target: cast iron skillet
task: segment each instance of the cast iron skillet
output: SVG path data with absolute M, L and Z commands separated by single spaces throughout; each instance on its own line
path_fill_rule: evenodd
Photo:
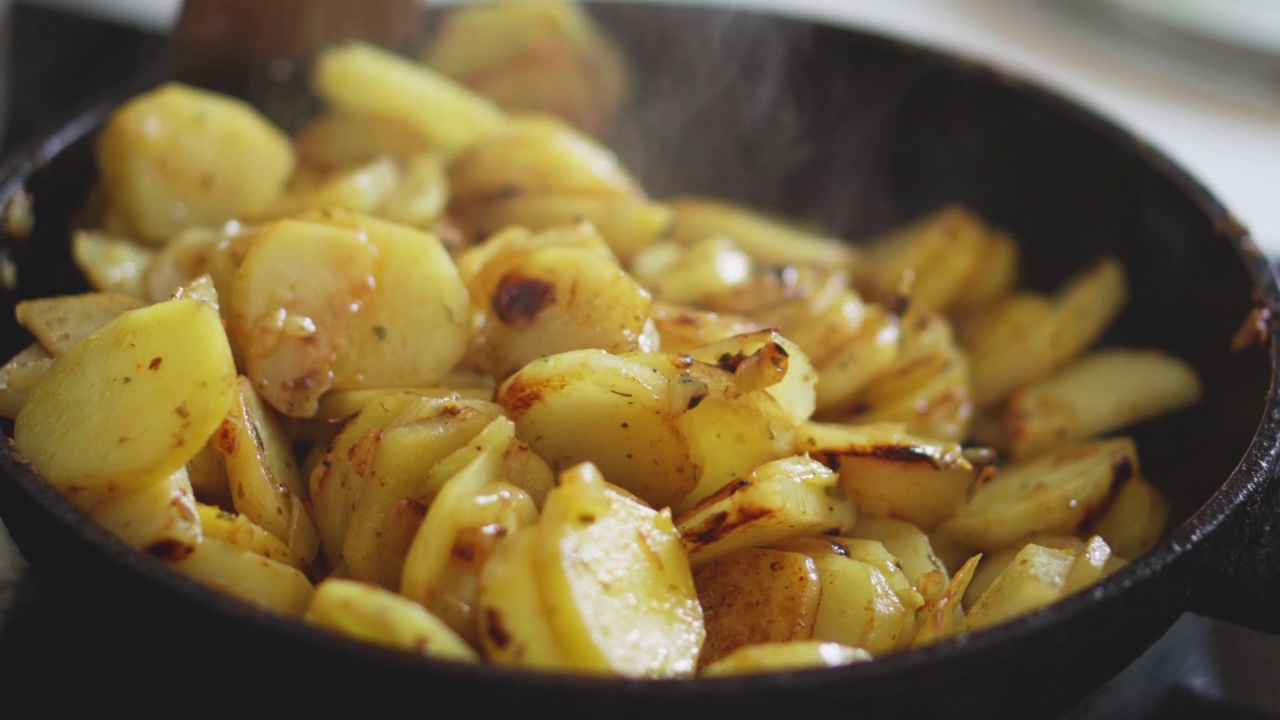
M 122 545 L 64 502 L 0 443 L 0 515 L 34 568 L 61 581 L 115 619 L 129 648 L 117 667 L 87 669 L 139 691 L 175 686 L 222 699 L 256 687 L 292 708 L 354 706 L 490 714 L 529 711 L 588 717 L 801 717 L 805 711 L 854 717 L 1036 717 L 1068 707 L 1128 664 L 1188 610 L 1279 632 L 1280 566 L 1274 528 L 1280 504 L 1276 472 L 1280 425 L 1275 399 L 1277 283 L 1244 228 L 1197 182 L 1141 140 L 1057 96 L 990 68 L 868 34 L 771 16 L 682 6 L 607 4 L 595 10 L 642 70 L 635 105 L 611 141 L 654 195 L 704 191 L 811 219 L 855 241 L 949 202 L 965 202 L 1021 240 L 1026 284 L 1047 290 L 1100 253 L 1117 253 L 1128 269 L 1133 297 L 1106 342 L 1162 346 L 1195 364 L 1208 390 L 1199 407 L 1136 429 L 1146 475 L 1173 498 L 1175 524 L 1158 547 L 1086 592 L 1010 624 L 945 643 L 847 668 L 719 680 L 641 681 L 532 674 L 408 658 L 283 621 L 201 587 Z M 6 238 L 19 267 L 17 291 L 4 296 L 2 350 L 7 357 L 29 341 L 10 318 L 17 299 L 87 289 L 67 255 L 68 226 L 92 181 L 91 138 L 112 105 L 138 88 L 125 87 L 9 161 L 0 177 L 0 201 L 25 188 L 34 198 L 38 224 L 29 240 Z M 1233 352 L 1232 339 L 1251 316 L 1258 330 L 1253 343 Z

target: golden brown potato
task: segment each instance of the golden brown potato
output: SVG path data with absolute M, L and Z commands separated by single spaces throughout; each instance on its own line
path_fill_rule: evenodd
M 131 231 L 130 236 L 152 243 L 161 243 L 185 228 L 195 226 L 218 227 L 225 222 L 261 212 L 279 197 L 296 161 L 288 138 L 247 103 L 231 97 L 176 83 L 170 83 L 138 96 L 113 113 L 97 140 L 97 160 L 109 201 Z
M 442 622 L 416 603 L 378 586 L 340 578 L 329 578 L 317 585 L 302 617 L 306 622 L 380 645 L 434 657 L 473 662 L 480 660 L 477 653 Z

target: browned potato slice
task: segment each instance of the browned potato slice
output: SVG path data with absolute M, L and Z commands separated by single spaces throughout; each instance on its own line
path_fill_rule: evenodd
M 1194 370 L 1184 361 L 1160 351 L 1124 349 L 1102 349 L 1085 355 L 1050 376 L 1029 385 L 1014 393 L 1006 406 L 1004 419 L 1009 439 L 1007 448 L 1012 458 L 1025 458 L 1074 441 L 1102 435 L 1190 405 L 1198 401 L 1202 394 L 1201 383 Z
M 879 541 L 846 537 L 818 536 L 793 537 L 770 545 L 774 548 L 805 553 L 815 558 L 825 553 L 833 553 L 865 563 L 878 569 L 889 587 L 908 610 L 914 613 L 924 602 L 923 597 L 903 572 L 900 560 L 891 553 Z
M 97 140 L 97 158 L 108 198 L 136 238 L 153 243 L 163 242 L 184 228 L 194 226 L 213 226 L 261 211 L 277 199 L 294 166 L 294 154 L 288 138 L 247 103 L 230 97 L 173 82 L 135 97 L 114 113 Z
M 858 514 L 854 502 L 839 491 L 835 473 L 822 464 L 803 456 L 794 456 L 766 463 L 679 513 L 676 520 L 692 565 L 698 568 L 737 549 L 773 544 L 789 538 L 823 534 L 838 534 L 854 526 Z
M 192 489 L 186 469 L 182 468 L 163 480 L 128 493 L 106 499 L 90 509 L 89 516 L 105 528 L 131 545 L 153 556 L 172 561 L 187 557 L 203 542 L 204 536 Z
M 666 353 L 681 353 L 737 335 L 750 333 L 765 329 L 762 325 L 744 316 L 712 312 L 698 308 L 674 305 L 655 301 L 651 308 L 650 317 L 660 338 L 659 348 Z
M 890 423 L 855 425 L 809 422 L 802 425 L 797 434 L 797 451 L 807 453 L 838 469 L 841 486 L 853 497 L 863 515 L 903 519 L 928 532 L 953 515 L 970 493 L 988 480 L 993 457 L 974 450 L 967 451 L 955 442 L 940 442 L 906 432 L 903 426 Z
M 600 350 L 578 350 L 534 360 L 500 385 L 495 398 L 516 424 L 517 432 L 556 471 L 590 460 L 616 485 L 631 491 L 657 507 L 671 506 L 689 493 L 698 481 L 687 441 L 676 425 L 687 406 L 676 405 L 670 379 L 656 368 Z
M 204 535 L 256 553 L 273 560 L 304 571 L 306 563 L 281 540 L 266 530 L 250 521 L 247 517 L 213 506 L 197 502 L 196 507 Z
M 492 553 L 482 569 L 477 588 L 477 609 L 479 642 L 487 660 L 499 665 L 561 670 L 571 665 L 553 627 L 547 620 L 548 609 L 538 582 L 538 565 L 536 561 L 540 532 L 537 526 L 523 526 L 495 546 Z
M 916 646 L 928 644 L 955 635 L 961 631 L 964 618 L 964 611 L 962 603 L 982 556 L 976 555 L 970 557 L 956 572 L 940 593 L 936 595 L 925 594 L 925 604 L 918 610 L 918 629 L 912 643 Z
M 1070 278 L 1051 298 L 1015 294 L 992 308 L 983 310 L 980 318 L 965 320 L 969 327 L 961 335 L 963 347 L 968 351 L 972 376 L 974 404 L 982 409 L 1007 397 L 1017 389 L 1042 378 L 1076 357 L 1096 341 L 1127 300 L 1127 286 L 1122 266 L 1113 258 L 1105 258 Z
M 511 226 L 518 226 L 537 232 L 586 220 L 594 226 L 620 260 L 628 262 L 664 234 L 671 225 L 671 211 L 666 205 L 638 197 L 564 192 L 523 193 L 497 200 L 476 211 L 476 231 L 482 236 L 489 236 Z
M 700 676 L 710 677 L 794 671 L 809 668 L 833 668 L 870 660 L 872 656 L 867 651 L 833 642 L 816 640 L 785 642 L 768 642 L 743 646 L 702 669 Z
M 218 312 L 206 303 L 190 299 L 178 299 L 128 311 L 66 351 L 33 388 L 15 421 L 14 440 L 17 451 L 61 493 L 86 510 L 101 500 L 158 483 L 190 462 L 225 417 L 234 395 L 235 368 Z
M 1022 462 L 1003 467 L 991 481 L 976 489 L 969 498 L 940 529 L 960 542 L 985 551 L 994 551 L 1010 546 L 1037 533 L 1072 534 L 1104 507 L 1115 489 L 1140 472 L 1137 451 L 1131 438 L 1121 437 L 1077 444 Z
M 986 277 L 987 268 L 981 264 L 986 255 L 988 239 L 992 231 L 978 216 L 962 206 L 949 206 L 870 241 L 865 252 L 866 270 L 880 288 L 891 293 L 903 287 L 913 302 L 944 313 L 967 293 L 974 280 Z M 1001 283 L 1011 284 L 1015 275 L 1002 268 L 998 275 Z M 984 287 L 983 293 L 992 292 Z
M 402 159 L 432 150 L 428 137 L 404 123 L 382 115 L 363 113 L 328 112 L 308 122 L 295 134 L 294 145 L 301 166 L 323 170 L 334 170 L 362 165 L 384 156 Z
M 538 543 L 535 555 L 538 585 L 546 602 L 547 616 L 571 669 L 592 673 L 653 678 L 689 677 L 694 674 L 706 631 L 689 561 L 668 510 L 654 510 L 635 498 L 612 488 L 594 466 L 584 463 L 562 473 L 559 485 L 549 494 L 537 524 Z
M 326 48 L 317 58 L 313 72 L 313 85 L 317 93 L 335 109 L 343 113 L 377 115 L 401 123 L 426 138 L 432 148 L 449 153 L 457 152 L 478 139 L 499 130 L 506 122 L 502 113 L 490 100 L 463 87 L 439 73 L 389 51 L 361 41 Z
M 814 265 L 830 268 L 851 269 L 856 265 L 858 254 L 851 245 L 840 240 L 804 229 L 788 221 L 724 201 L 696 196 L 682 196 L 669 201 L 675 217 L 670 237 L 683 243 L 694 243 L 711 236 L 722 235 L 729 237 L 752 258 L 763 265 Z
M 73 259 L 92 287 L 101 292 L 115 293 L 138 298 L 146 298 L 145 278 L 153 259 L 153 249 L 126 237 L 117 237 L 97 230 L 79 230 L 73 235 L 72 242 Z
M 1113 557 L 1111 548 L 1102 537 L 1093 534 L 1078 552 L 1074 563 L 1064 582 L 1063 593 L 1067 595 L 1077 592 L 1093 584 L 1112 571 L 1123 565 L 1124 561 Z
M 172 568 L 215 589 L 229 594 L 268 610 L 295 617 L 301 617 L 314 595 L 314 585 L 300 570 L 262 555 L 250 549 L 212 537 L 205 537 L 203 542 L 187 557 L 169 564 Z
M 806 554 L 777 549 L 744 547 L 720 557 L 698 570 L 694 577 L 700 603 L 703 609 L 706 638 L 699 657 L 704 668 L 745 646 L 767 643 L 790 643 L 811 638 L 821 591 L 816 565 Z
M 651 301 L 650 294 L 621 268 L 591 225 L 585 225 L 543 232 L 542 237 L 572 234 L 595 236 L 592 240 L 567 239 L 565 243 L 507 233 L 491 239 L 473 254 L 460 260 L 472 301 L 482 317 L 472 354 L 476 363 L 498 377 L 505 377 L 537 358 L 571 350 L 598 348 L 615 354 L 653 348 L 642 348 Z M 474 275 L 464 269 L 474 262 L 479 266 Z M 599 250 L 571 245 L 586 241 Z
M 273 222 L 252 233 L 228 291 L 221 292 L 228 321 L 228 332 L 242 360 L 241 365 L 265 400 L 287 416 L 308 417 L 316 412 L 319 397 L 333 384 L 338 355 L 361 314 L 362 303 L 375 291 L 378 251 L 363 231 L 334 225 L 288 219 Z
M 110 322 L 126 311 L 142 307 L 145 303 L 135 297 L 111 293 L 95 292 L 42 298 L 19 301 L 15 307 L 16 318 L 53 356 L 61 356 L 73 345 Z
M 237 512 L 281 540 L 301 560 L 303 568 L 309 567 L 318 557 L 320 546 L 318 532 L 306 506 L 307 488 L 293 453 L 293 447 L 274 411 L 263 404 L 248 378 L 242 375 L 237 378 L 237 390 L 231 412 L 210 442 L 225 455 L 228 486 L 233 506 Z
M 354 230 L 365 236 L 377 255 L 373 265 L 373 286 L 362 298 L 363 304 L 348 325 L 342 349 L 334 363 L 334 389 L 374 387 L 430 386 L 444 379 L 464 355 L 469 329 L 467 290 L 452 259 L 434 235 L 400 224 L 356 213 L 331 210 L 308 216 L 331 226 Z
M 1077 558 L 1074 554 L 1029 543 L 1021 549 L 1005 569 L 976 601 L 965 616 L 963 629 L 970 632 L 996 625 L 1037 610 L 1064 597 L 1066 581 Z
M 741 392 L 763 391 L 776 401 L 794 426 L 809 419 L 814 410 L 816 373 L 802 350 L 781 334 L 772 329 L 736 335 L 690 349 L 688 356 L 733 373 L 733 381 Z
M 440 620 L 416 603 L 378 586 L 340 578 L 328 578 L 317 585 L 303 616 L 305 622 L 372 643 L 433 657 L 445 658 L 456 661 L 475 662 L 480 659 L 477 653 Z
M 446 477 L 432 501 L 405 556 L 399 588 L 400 594 L 416 601 L 445 622 L 471 644 L 476 644 L 478 624 L 475 613 L 479 577 L 496 544 L 519 528 L 534 522 L 538 515 L 537 507 L 527 493 L 504 481 L 504 454 L 514 439 L 514 428 L 510 420 L 500 417 L 491 422 L 478 436 L 437 465 L 432 474 Z
M 912 585 L 916 586 L 924 575 L 934 572 L 940 573 L 943 582 L 949 581 L 949 573 L 946 566 L 933 550 L 929 537 L 916 524 L 894 518 L 872 516 L 864 513 L 853 528 L 845 533 L 846 537 L 878 541 L 899 561 L 903 574 Z
M 1091 531 L 1104 538 L 1115 554 L 1128 559 L 1134 559 L 1151 549 L 1163 536 L 1170 517 L 1170 501 L 1160 490 L 1136 474 L 1121 486 L 1110 504 L 1091 527 Z

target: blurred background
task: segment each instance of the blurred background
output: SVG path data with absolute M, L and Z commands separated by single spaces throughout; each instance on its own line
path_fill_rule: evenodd
M 1251 230 L 1262 249 L 1280 260 L 1280 201 L 1275 174 L 1280 167 L 1280 0 L 878 0 L 720 0 L 719 4 L 740 6 L 867 28 L 973 58 L 1030 79 L 1095 109 L 1162 151 L 1197 177 Z M 182 8 L 180 0 L 0 0 L 0 51 L 7 61 L 0 79 L 0 141 L 5 155 L 50 129 L 86 99 L 159 53 Z M 1280 640 L 1189 615 L 1151 652 L 1075 712 L 1073 718 L 1280 717 Z M 0 529 L 0 654 L 19 653 L 23 642 L 43 642 L 41 633 L 53 627 L 69 633 L 66 602 L 26 576 L 26 565 Z

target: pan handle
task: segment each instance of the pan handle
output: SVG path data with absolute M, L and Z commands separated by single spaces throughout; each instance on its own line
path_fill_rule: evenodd
M 1268 404 L 1269 409 L 1253 448 L 1236 473 L 1236 478 L 1248 478 L 1235 492 L 1223 493 L 1213 502 L 1221 503 L 1220 507 L 1205 509 L 1224 519 L 1202 542 L 1191 578 L 1190 609 L 1194 612 L 1258 630 L 1280 635 L 1280 407 L 1273 396 Z M 1265 332 L 1274 363 L 1271 394 L 1275 396 L 1280 378 L 1280 347 L 1280 317 L 1265 316 L 1256 325 Z M 1280 265 L 1269 265 L 1269 271 L 1280 280 Z M 1272 297 L 1267 305 L 1277 307 Z

